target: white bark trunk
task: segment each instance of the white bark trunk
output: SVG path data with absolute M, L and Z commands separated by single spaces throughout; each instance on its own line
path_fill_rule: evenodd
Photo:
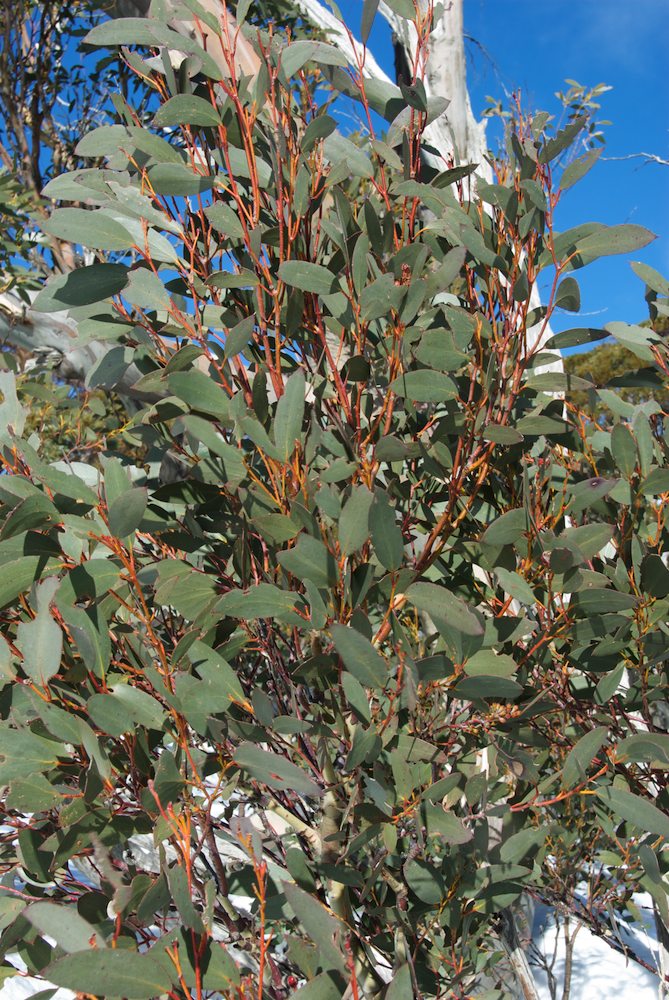
M 6 344 L 25 352 L 41 363 L 48 362 L 57 376 L 67 382 L 84 383 L 110 350 L 110 345 L 103 342 L 93 341 L 80 345 L 77 340 L 77 324 L 64 312 L 49 314 L 35 312 L 13 293 L 0 293 L 0 344 Z M 152 401 L 159 397 L 134 390 L 133 386 L 141 376 L 141 372 L 131 363 L 120 375 L 106 379 L 101 371 L 96 385 L 112 390 L 129 399 Z
M 441 17 L 435 22 L 430 39 L 425 76 L 423 81 L 428 98 L 438 97 L 447 99 L 450 103 L 443 115 L 433 123 L 426 133 L 426 138 L 443 156 L 452 155 L 457 163 L 479 163 L 479 175 L 488 181 L 491 171 L 485 159 L 486 153 L 485 122 L 477 122 L 473 114 L 466 81 L 466 58 L 464 44 L 462 0 L 445 0 Z M 412 23 L 394 13 L 383 1 L 378 8 L 407 52 L 411 66 L 416 55 L 417 33 Z

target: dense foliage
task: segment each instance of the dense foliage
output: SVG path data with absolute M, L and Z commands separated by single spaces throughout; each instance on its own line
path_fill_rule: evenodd
M 579 310 L 577 271 L 602 255 L 638 251 L 653 237 L 639 226 L 588 223 L 560 234 L 553 226 L 557 203 L 595 161 L 588 153 L 560 172 L 555 163 L 587 124 L 581 117 L 556 134 L 548 114 L 516 122 L 490 184 L 474 177 L 475 164 L 428 166 L 421 156 L 423 130 L 440 108 L 426 103 L 420 80 L 400 90 L 366 82 L 330 45 L 248 30 L 263 66 L 256 80 L 226 77 L 205 50 L 154 19 L 105 21 L 87 36 L 92 46 L 141 45 L 126 56 L 159 107 L 153 119 L 117 98 L 117 121 L 84 135 L 75 152 L 92 164 L 51 178 L 44 194 L 58 204 L 43 227 L 52 237 L 90 252 L 89 263 L 51 279 L 34 304 L 45 315 L 69 309 L 81 338 L 111 345 L 86 381 L 95 398 L 135 373 L 126 420 L 78 452 L 74 431 L 57 440 L 30 421 L 31 386 L 44 395 L 41 374 L 0 374 L 1 507 L 0 785 L 6 788 L 0 903 L 1 954 L 17 951 L 30 970 L 82 994 L 131 997 L 329 998 L 510 996 L 514 988 L 514 908 L 523 894 L 557 903 L 598 929 L 644 886 L 667 924 L 667 673 L 669 467 L 662 406 L 650 396 L 621 404 L 605 427 L 580 410 L 569 393 L 586 389 L 611 406 L 611 390 L 562 372 L 554 350 L 612 335 L 635 359 L 628 378 L 666 382 L 669 368 L 663 339 L 650 329 L 622 324 L 563 332 L 545 344 L 544 329 L 555 309 Z M 322 80 L 358 101 L 369 132 L 347 136 L 313 88 Z M 667 283 L 649 267 L 636 267 L 658 310 L 667 313 Z M 530 291 L 545 272 L 554 278 L 549 302 L 532 309 Z M 64 390 L 54 405 L 84 408 Z M 164 52 L 188 52 L 176 71 Z

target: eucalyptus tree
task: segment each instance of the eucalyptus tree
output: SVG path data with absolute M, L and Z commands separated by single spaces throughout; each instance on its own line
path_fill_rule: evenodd
M 532 995 L 534 987 L 508 916 L 523 894 L 554 903 L 600 932 L 632 907 L 636 889 L 650 891 L 666 925 L 666 771 L 669 749 L 664 719 L 669 575 L 664 559 L 669 476 L 662 404 L 637 400 L 607 429 L 590 422 L 568 393 L 583 389 L 607 401 L 607 389 L 555 369 L 556 349 L 611 336 L 631 350 L 643 378 L 667 382 L 667 348 L 653 329 L 617 324 L 547 336 L 554 310 L 579 310 L 578 269 L 607 254 L 640 251 L 653 237 L 639 226 L 587 223 L 561 234 L 554 223 L 558 203 L 597 159 L 590 151 L 560 170 L 559 158 L 588 128 L 582 115 L 557 132 L 547 114 L 510 118 L 505 157 L 461 163 L 462 146 L 429 70 L 436 11 L 391 6 L 415 76 L 399 86 L 384 78 L 340 20 L 301 0 L 327 34 L 287 39 L 274 24 L 250 25 L 248 4 L 217 17 L 195 0 L 152 8 L 150 17 L 98 21 L 84 41 L 107 52 L 120 47 L 133 84 L 113 97 L 114 116 L 79 139 L 72 169 L 51 178 L 43 194 L 55 204 L 42 231 L 75 253 L 32 301 L 29 316 L 67 324 L 81 349 L 102 344 L 86 376 L 89 387 L 121 386 L 135 401 L 127 420 L 88 463 L 64 463 L 28 420 L 10 371 L 0 371 L 1 667 L 0 784 L 5 790 L 0 891 L 0 952 L 20 955 L 30 971 L 82 995 L 329 999 Z M 352 135 L 337 120 L 335 94 L 355 100 L 367 129 Z M 649 267 L 636 268 L 658 310 L 667 312 L 667 283 Z M 549 301 L 537 304 L 531 290 L 545 273 L 553 277 Z M 235 60 L 241 37 L 257 73 Z M 179 457 L 174 475 L 160 474 L 167 451 Z M 375 5 L 365 4 L 361 37 L 368 31 Z

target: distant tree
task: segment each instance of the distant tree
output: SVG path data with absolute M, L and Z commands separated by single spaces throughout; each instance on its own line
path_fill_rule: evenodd
M 615 418 L 631 412 L 633 407 L 645 402 L 656 401 L 659 411 L 667 411 L 669 407 L 669 389 L 654 368 L 639 369 L 639 359 L 634 353 L 619 343 L 606 343 L 582 353 L 569 355 L 564 358 L 564 366 L 567 373 L 590 381 L 594 387 L 592 391 L 570 391 L 567 398 L 595 419 L 610 424 Z M 664 336 L 661 323 L 656 323 L 653 328 Z M 594 389 L 605 389 L 606 395 L 597 394 Z M 649 323 L 643 323 L 643 327 L 649 327 Z

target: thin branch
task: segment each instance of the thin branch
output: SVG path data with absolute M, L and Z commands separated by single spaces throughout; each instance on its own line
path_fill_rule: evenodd
M 669 160 L 663 158 L 656 154 L 645 152 L 644 151 L 620 156 L 615 156 L 601 157 L 602 161 L 623 161 L 637 158 L 641 158 L 646 161 L 643 165 L 650 163 L 656 163 L 662 165 L 669 166 Z

